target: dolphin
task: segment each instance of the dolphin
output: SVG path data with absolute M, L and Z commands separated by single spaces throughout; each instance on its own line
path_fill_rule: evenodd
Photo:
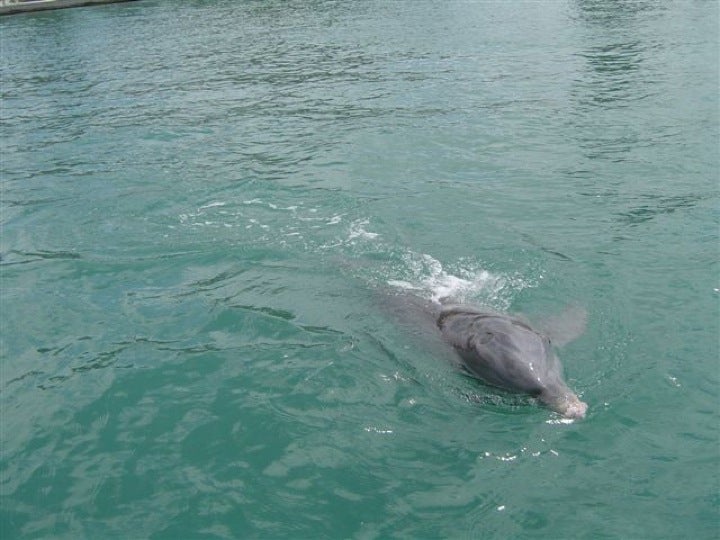
M 578 419 L 585 417 L 587 406 L 564 382 L 562 365 L 552 345 L 561 346 L 575 338 L 584 330 L 586 314 L 582 308 L 569 308 L 561 317 L 548 318 L 543 326 L 535 328 L 523 317 L 450 301 L 445 299 L 438 303 L 412 295 L 395 295 L 394 310 L 396 315 L 412 313 L 411 317 L 403 319 L 411 323 L 424 322 L 426 330 L 432 327 L 455 352 L 464 371 L 489 385 L 507 390 L 531 395 L 551 409 L 567 418 Z
M 562 365 L 552 345 L 550 338 L 544 333 L 531 327 L 528 322 L 519 317 L 494 312 L 460 304 L 443 306 L 437 318 L 437 325 L 444 340 L 454 348 L 462 360 L 462 364 L 468 373 L 493 386 L 512 391 L 525 393 L 535 397 L 551 409 L 568 418 L 584 418 L 588 406 L 564 382 Z

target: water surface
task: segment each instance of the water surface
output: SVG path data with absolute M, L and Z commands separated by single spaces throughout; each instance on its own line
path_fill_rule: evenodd
M 146 1 L 6 17 L 0 20 L 2 120 L 0 458 L 0 534 L 5 538 L 714 538 L 718 537 L 718 334 L 718 5 L 710 1 L 430 2 Z M 447 295 L 540 320 L 573 304 L 590 314 L 586 334 L 560 351 L 569 383 L 591 407 L 586 421 L 569 424 L 528 400 L 500 394 L 458 374 L 436 342 L 396 318 L 384 295 L 404 287 L 428 298 Z

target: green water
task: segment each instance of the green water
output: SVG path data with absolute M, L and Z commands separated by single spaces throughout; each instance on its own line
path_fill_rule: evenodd
M 7 17 L 0 20 L 2 120 L 0 458 L 0 538 L 19 538 L 629 538 L 717 538 L 720 534 L 718 195 L 718 3 L 710 1 L 575 0 L 538 2 L 417 1 L 147 1 Z M 424 334 L 393 318 L 382 292 L 402 287 L 427 297 L 448 296 L 541 319 L 576 304 L 588 310 L 588 330 L 560 352 L 569 385 L 590 405 L 586 420 L 568 424 L 535 403 L 501 394 L 461 375 Z

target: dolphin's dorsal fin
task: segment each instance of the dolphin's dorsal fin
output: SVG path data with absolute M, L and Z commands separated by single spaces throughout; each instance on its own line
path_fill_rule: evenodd
M 565 308 L 563 312 L 557 315 L 545 317 L 538 321 L 535 326 L 548 336 L 553 344 L 558 347 L 564 346 L 579 337 L 584 331 L 586 327 L 588 317 L 587 312 L 582 306 L 572 305 Z

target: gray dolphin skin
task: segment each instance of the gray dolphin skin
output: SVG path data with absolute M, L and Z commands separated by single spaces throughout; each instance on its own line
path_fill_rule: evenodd
M 496 387 L 533 396 L 553 410 L 568 418 L 576 419 L 584 417 L 588 406 L 565 384 L 561 363 L 552 345 L 562 346 L 584 332 L 587 313 L 581 308 L 569 308 L 559 316 L 543 318 L 543 331 L 533 327 L 523 318 L 463 304 L 456 304 L 444 299 L 439 303 L 411 294 L 395 292 L 386 296 L 384 304 L 396 320 L 424 341 L 434 355 L 444 355 L 450 345 L 456 354 L 452 354 L 451 362 L 459 359 L 460 367 L 470 375 Z M 442 339 L 436 348 L 432 336 L 438 336 L 438 330 Z
M 564 380 L 560 361 L 554 351 L 549 337 L 533 328 L 525 321 L 519 318 L 463 305 L 444 305 L 437 316 L 437 325 L 443 337 L 455 350 L 462 360 L 463 366 L 469 373 L 491 385 L 508 390 L 530 394 L 555 411 L 568 418 L 584 418 L 588 405 L 583 402 L 569 389 Z

